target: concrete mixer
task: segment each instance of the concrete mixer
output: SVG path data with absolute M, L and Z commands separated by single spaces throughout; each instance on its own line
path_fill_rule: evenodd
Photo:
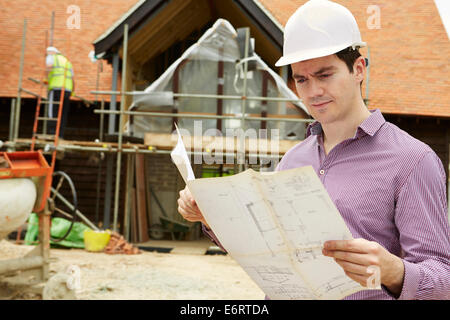
M 0 169 L 0 188 L 6 193 L 1 197 L 0 207 L 5 210 L 0 213 L 0 235 L 2 238 L 25 222 L 31 212 L 33 211 L 39 214 L 39 245 L 23 258 L 0 261 L 0 275 L 20 270 L 36 278 L 36 282 L 48 280 L 49 271 L 50 231 L 50 215 L 46 199 L 49 197 L 52 177 L 52 169 L 48 164 L 41 151 L 20 151 L 18 152 L 6 152 L 0 153 L 0 157 L 2 165 Z
M 32 180 L 27 178 L 17 178 L 13 179 L 0 179 L 0 239 L 4 239 L 9 233 L 18 229 L 25 223 L 33 209 L 37 193 L 36 186 Z
M 22 276 L 32 277 L 36 283 L 46 281 L 49 277 L 50 239 L 57 241 L 64 239 L 70 232 L 76 215 L 76 194 L 71 180 L 64 172 L 53 172 L 53 166 L 49 166 L 41 150 L 35 151 L 0 152 L 0 240 L 4 239 L 9 233 L 16 230 L 25 223 L 31 212 L 37 213 L 39 218 L 39 230 L 38 245 L 27 255 L 21 258 L 0 261 L 0 276 L 21 270 Z M 58 190 L 64 181 L 68 181 L 74 196 L 74 205 L 70 207 L 71 226 L 64 236 L 58 239 L 50 238 L 50 215 L 55 212 L 55 195 L 62 197 L 52 186 L 53 177 L 60 175 L 57 188 Z

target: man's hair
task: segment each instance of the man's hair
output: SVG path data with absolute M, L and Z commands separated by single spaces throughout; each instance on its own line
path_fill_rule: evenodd
M 350 73 L 353 73 L 353 67 L 355 62 L 361 55 L 358 48 L 357 47 L 354 51 L 352 47 L 347 47 L 347 48 L 340 51 L 336 53 L 336 56 L 346 64 L 348 69 Z
M 353 73 L 353 69 L 355 61 L 361 56 L 360 51 L 359 53 L 359 49 L 357 46 L 354 50 L 352 47 L 347 47 L 347 48 L 340 51 L 336 53 L 336 56 L 346 64 L 348 69 L 350 73 Z M 361 91 L 362 89 L 362 84 L 364 80 L 360 81 L 360 85 Z M 362 95 L 362 91 L 361 92 Z

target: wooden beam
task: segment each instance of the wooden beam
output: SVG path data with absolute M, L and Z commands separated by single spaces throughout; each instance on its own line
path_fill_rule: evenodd
M 216 151 L 231 152 L 235 153 L 237 151 L 239 144 L 236 137 L 197 136 L 185 137 L 184 135 L 183 140 L 185 146 L 188 151 L 197 151 L 212 152 Z M 284 154 L 291 148 L 300 142 L 299 140 L 282 140 L 260 139 L 252 139 L 246 138 L 246 151 L 251 153 L 272 154 Z M 152 133 L 146 133 L 144 139 L 145 144 L 159 149 L 170 150 L 174 148 L 177 142 L 177 136 L 172 134 Z
M 152 173 L 150 169 L 149 162 L 149 157 L 145 157 L 144 160 L 144 167 L 145 185 L 146 191 L 145 189 L 146 195 L 147 210 L 148 224 L 149 228 L 154 224 L 157 222 L 153 221 L 156 219 L 152 216 L 152 210 L 151 205 L 153 201 L 150 188 L 151 186 L 148 180 L 147 181 L 147 177 L 151 175 Z
M 134 173 L 134 163 L 133 154 L 129 154 L 127 156 L 127 160 L 126 183 L 126 187 L 128 191 L 126 193 L 124 209 L 124 222 L 123 227 L 124 225 L 123 232 L 124 238 L 128 241 L 130 241 L 130 226 L 132 210 L 132 199 L 131 190 L 133 186 L 134 178 L 135 174 Z
M 138 242 L 138 233 L 137 218 L 136 199 L 136 190 L 135 188 L 131 188 L 130 192 L 131 202 L 131 240 L 134 244 Z
M 139 63 L 144 63 L 160 53 L 163 52 L 176 42 L 186 38 L 195 30 L 200 28 L 208 22 L 209 18 L 201 15 L 201 10 L 192 8 L 188 8 L 188 12 L 183 13 L 183 15 L 176 18 L 162 30 L 161 30 L 159 34 L 150 41 L 142 45 L 142 47 L 135 55 Z
M 145 180 L 145 175 L 144 154 L 135 154 L 136 171 L 136 189 L 137 211 L 137 218 L 138 236 L 139 234 L 138 241 L 141 242 L 149 241 L 148 230 L 147 207 L 146 203 Z
M 140 50 L 145 43 L 154 41 L 154 38 L 157 37 L 160 32 L 167 28 L 168 23 L 172 21 L 189 6 L 192 0 L 173 0 L 175 1 L 170 1 L 168 5 L 158 14 L 154 16 L 152 20 L 147 23 L 144 27 L 135 34 L 133 36 L 129 44 L 129 52 L 133 54 Z

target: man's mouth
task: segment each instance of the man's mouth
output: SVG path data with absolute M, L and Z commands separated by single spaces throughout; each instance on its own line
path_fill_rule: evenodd
M 330 101 L 322 102 L 314 104 L 312 104 L 313 107 L 318 108 L 323 107 L 331 102 L 331 99 Z

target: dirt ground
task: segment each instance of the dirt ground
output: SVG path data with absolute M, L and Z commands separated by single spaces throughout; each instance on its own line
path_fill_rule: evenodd
M 229 255 L 212 255 L 173 253 L 144 252 L 137 255 L 110 255 L 103 253 L 94 253 L 79 249 L 51 249 L 51 261 L 50 268 L 51 276 L 67 272 L 68 267 L 77 266 L 80 272 L 80 289 L 76 290 L 76 299 L 86 300 L 147 299 L 155 300 L 162 299 L 176 300 L 181 299 L 241 300 L 246 299 L 264 299 L 264 294 L 236 262 Z M 22 256 L 31 250 L 34 246 L 17 245 L 9 241 L 0 240 L 0 261 L 6 259 L 17 258 Z M 42 299 L 39 294 L 23 294 L 16 292 L 9 299 Z

